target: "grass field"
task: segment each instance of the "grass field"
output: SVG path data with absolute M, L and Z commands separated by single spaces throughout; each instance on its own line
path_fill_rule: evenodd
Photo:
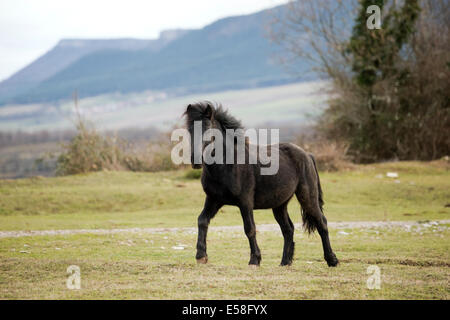
M 402 162 L 360 166 L 350 171 L 321 174 L 325 198 L 325 213 L 330 223 L 342 221 L 422 221 L 414 226 L 378 227 L 330 228 L 331 242 L 341 263 L 337 268 L 328 268 L 322 257 L 322 249 L 318 235 L 308 235 L 298 228 L 295 235 L 296 251 L 293 266 L 279 267 L 283 243 L 280 231 L 259 231 L 257 237 L 262 253 L 262 266 L 256 269 L 247 267 L 249 255 L 248 243 L 242 227 L 228 230 L 212 229 L 208 235 L 209 265 L 195 265 L 196 232 L 189 228 L 175 231 L 161 229 L 157 232 L 146 232 L 142 229 L 106 234 L 76 234 L 15 237 L 1 236 L 1 232 L 37 230 L 196 227 L 196 219 L 202 207 L 204 197 L 199 181 L 184 178 L 186 171 L 151 173 L 108 172 L 66 177 L 0 180 L 0 299 L 72 298 L 205 299 L 402 299 L 450 299 L 450 252 L 449 223 L 425 222 L 450 219 L 450 175 L 448 162 L 438 161 L 433 163 Z M 234 207 L 224 207 L 210 226 L 242 225 L 240 215 Z M 67 268 L 75 264 L 81 269 L 81 290 L 70 290 L 66 288 Z M 376 264 L 381 270 L 381 290 L 367 289 L 367 267 Z M 255 211 L 256 225 L 275 223 L 271 211 Z M 288 210 L 295 224 L 300 222 L 299 205 L 293 199 Z M 399 177 L 394 179 L 386 177 L 388 171 L 398 172 Z

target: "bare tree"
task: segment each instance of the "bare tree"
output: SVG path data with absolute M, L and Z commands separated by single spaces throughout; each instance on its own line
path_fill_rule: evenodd
M 286 10 L 279 10 L 274 12 L 270 27 L 270 36 L 273 41 L 284 48 L 283 55 L 281 62 L 289 66 L 295 66 L 296 60 L 301 59 L 308 61 L 313 72 L 326 79 L 334 79 L 344 83 L 348 82 L 351 62 L 345 52 L 351 34 L 352 18 L 356 13 L 358 2 L 353 0 L 307 0 L 303 1 L 289 1 Z
M 450 22 L 450 2 L 446 0 L 420 0 L 420 14 L 416 21 L 411 37 L 401 44 L 398 52 L 393 34 L 402 23 L 403 8 L 407 8 L 405 0 L 393 0 L 384 2 L 382 17 L 386 23 L 378 33 L 370 33 L 379 39 L 380 55 L 395 52 L 389 65 L 381 66 L 380 71 L 387 70 L 369 89 L 355 82 L 354 53 L 348 48 L 354 32 L 355 20 L 358 16 L 364 18 L 363 0 L 303 0 L 289 2 L 287 8 L 274 11 L 272 22 L 270 28 L 270 38 L 284 49 L 280 61 L 295 73 L 296 60 L 309 61 L 310 69 L 322 78 L 330 80 L 329 93 L 331 93 L 328 108 L 319 123 L 329 137 L 346 139 L 351 142 L 350 150 L 359 161 L 371 161 L 389 158 L 408 159 L 434 159 L 450 153 Z M 366 147 L 369 139 L 371 146 Z

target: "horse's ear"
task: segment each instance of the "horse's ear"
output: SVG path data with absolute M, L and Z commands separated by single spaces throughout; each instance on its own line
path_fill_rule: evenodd
M 204 112 L 205 117 L 209 119 L 212 119 L 215 111 L 213 107 L 209 104 L 208 104 Z
M 187 108 L 186 109 L 186 113 L 190 111 L 191 111 L 192 108 L 192 104 L 188 104 Z

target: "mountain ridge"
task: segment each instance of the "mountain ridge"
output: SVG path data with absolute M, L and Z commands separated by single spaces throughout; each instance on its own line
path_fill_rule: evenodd
M 187 30 L 179 29 L 162 31 L 158 39 L 63 39 L 51 50 L 0 84 L 0 105 L 9 103 L 24 104 L 38 102 L 48 102 L 69 99 L 75 90 L 83 97 L 113 92 L 127 93 L 147 90 L 168 91 L 177 94 L 214 91 L 275 85 L 298 81 L 294 76 L 286 74 L 282 68 L 273 61 L 273 56 L 276 51 L 264 33 L 268 15 L 273 10 L 286 10 L 284 5 L 251 14 L 222 18 L 200 29 Z
M 44 81 L 82 57 L 96 51 L 109 48 L 119 49 L 132 51 L 142 49 L 156 50 L 174 40 L 178 37 L 190 31 L 189 29 L 170 29 L 161 31 L 159 37 L 155 39 L 114 38 L 112 39 L 89 39 L 67 38 L 59 40 L 55 46 L 26 66 L 0 83 L 0 104 L 3 96 L 11 96 L 17 93 L 23 92 L 42 81 Z

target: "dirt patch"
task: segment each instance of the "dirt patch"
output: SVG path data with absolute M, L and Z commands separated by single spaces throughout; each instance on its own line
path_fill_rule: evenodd
M 135 228 L 113 229 L 76 229 L 54 230 L 17 231 L 0 231 L 0 238 L 22 237 L 33 236 L 53 236 L 62 235 L 85 234 L 102 234 L 129 233 L 148 233 L 152 234 L 174 232 L 179 232 L 196 233 L 198 228 L 186 227 L 183 228 Z M 330 229 L 350 229 L 373 228 L 389 228 L 400 227 L 423 226 L 426 222 L 427 225 L 446 224 L 450 223 L 450 220 L 439 220 L 437 221 L 428 221 L 424 222 L 410 221 L 363 221 L 341 222 L 329 222 L 328 225 Z M 208 229 L 214 231 L 242 231 L 244 226 L 240 225 L 238 226 L 213 226 Z M 263 224 L 257 226 L 257 232 L 280 231 L 278 224 Z M 295 228 L 298 230 L 302 228 L 300 224 L 295 224 Z
M 430 267 L 450 267 L 450 262 L 435 260 L 436 261 L 430 260 L 431 261 L 422 260 L 400 259 L 375 259 L 371 260 L 357 259 L 347 258 L 349 259 L 340 259 L 340 263 L 352 263 L 375 264 L 390 264 L 411 266 Z

